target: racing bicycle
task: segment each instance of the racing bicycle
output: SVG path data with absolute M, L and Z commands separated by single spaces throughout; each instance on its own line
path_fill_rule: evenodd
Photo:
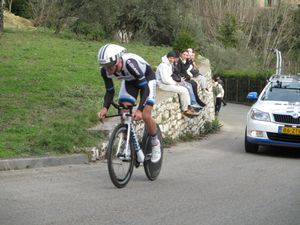
M 121 122 L 115 127 L 110 136 L 107 148 L 107 160 L 109 175 L 112 182 L 117 188 L 124 188 L 129 181 L 133 172 L 134 167 L 138 168 L 140 165 L 143 158 L 144 158 L 143 163 L 144 170 L 147 177 L 150 181 L 156 180 L 161 170 L 163 156 L 162 135 L 159 127 L 157 124 L 157 133 L 161 146 L 161 158 L 158 162 L 154 163 L 151 162 L 152 150 L 150 137 L 146 129 L 144 129 L 142 141 L 140 144 L 139 141 L 136 130 L 136 126 L 132 118 L 132 114 L 133 106 L 126 106 L 121 104 L 111 103 L 118 111 L 117 115 L 105 116 L 108 117 L 121 117 Z

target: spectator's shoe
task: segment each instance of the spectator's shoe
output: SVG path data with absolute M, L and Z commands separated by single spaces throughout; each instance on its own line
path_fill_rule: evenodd
M 153 145 L 152 146 L 152 151 L 151 162 L 153 163 L 157 163 L 161 158 L 161 146 L 159 140 L 158 140 L 157 144 Z
M 201 106 L 197 104 L 194 104 L 190 106 L 194 109 L 195 112 L 199 112 L 202 108 Z
M 197 116 L 201 113 L 197 112 L 194 108 L 191 108 L 191 110 L 193 114 L 193 116 Z
M 224 103 L 223 106 L 226 106 L 227 104 L 228 103 Z
M 183 112 L 183 115 L 191 117 L 193 116 L 197 116 L 200 114 L 196 112 L 193 108 L 189 108 L 189 109 Z

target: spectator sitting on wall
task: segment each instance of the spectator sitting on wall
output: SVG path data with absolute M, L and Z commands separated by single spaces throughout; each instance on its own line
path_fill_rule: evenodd
M 177 93 L 179 96 L 181 107 L 182 113 L 187 116 L 191 116 L 198 115 L 193 109 L 190 105 L 191 105 L 191 99 L 189 94 L 188 89 L 178 84 L 181 82 L 177 82 L 172 78 L 173 70 L 173 64 L 176 58 L 176 54 L 173 50 L 166 55 L 162 57 L 162 60 L 156 70 L 156 78 L 158 87 L 163 90 Z
M 191 83 L 185 81 L 183 77 L 180 76 L 177 65 L 180 57 L 180 53 L 175 50 L 176 54 L 175 62 L 173 64 L 173 72 L 172 76 L 173 80 L 174 80 L 179 83 L 179 85 L 184 87 L 188 89 L 190 95 L 191 101 L 191 106 L 198 112 L 202 109 L 202 105 L 201 107 L 197 102 L 192 85 Z
M 187 74 L 192 78 L 197 78 L 195 77 L 199 76 L 199 71 L 196 65 L 195 58 L 195 54 L 193 49 L 192 48 L 188 48 L 190 49 L 187 49 L 188 55 L 187 61 L 189 65 L 189 66 L 187 70 Z
M 188 75 L 192 77 L 192 79 L 196 81 L 198 83 L 200 90 L 208 91 L 207 82 L 205 77 L 201 74 L 199 70 L 199 66 L 197 65 L 195 57 L 196 55 L 193 49 L 191 48 L 187 49 L 187 50 L 189 53 L 189 59 L 191 63 L 191 64 L 187 71 Z
M 192 76 L 187 73 L 189 72 L 187 72 L 190 67 L 193 61 L 189 60 L 189 52 L 186 50 L 182 51 L 182 52 L 177 65 L 178 66 L 177 70 L 182 78 L 187 82 L 191 84 L 197 102 L 201 107 L 205 107 L 206 105 L 205 103 L 200 100 L 198 93 L 198 85 L 196 81 L 192 80 Z

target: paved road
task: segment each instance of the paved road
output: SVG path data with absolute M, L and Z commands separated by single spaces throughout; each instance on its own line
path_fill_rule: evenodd
M 125 189 L 116 189 L 110 182 L 105 162 L 88 165 L 81 165 L 11 171 L 0 172 L 0 225 L 7 225 L 107 225 L 125 224 L 132 225 L 152 225 L 156 224 L 169 225 L 188 225 L 192 224 L 215 225 L 300 225 L 300 151 L 293 149 L 283 149 L 265 148 L 257 155 L 244 153 L 243 144 L 245 114 L 249 107 L 230 104 L 222 109 L 220 117 L 223 124 L 221 132 L 199 141 L 179 144 L 166 150 L 165 159 L 161 175 L 157 181 L 151 182 L 146 179 L 142 168 L 135 170 L 132 179 Z

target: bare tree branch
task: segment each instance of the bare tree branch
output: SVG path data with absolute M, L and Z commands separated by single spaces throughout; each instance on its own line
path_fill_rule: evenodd
M 0 33 L 3 32 L 4 24 L 4 0 L 0 0 Z

